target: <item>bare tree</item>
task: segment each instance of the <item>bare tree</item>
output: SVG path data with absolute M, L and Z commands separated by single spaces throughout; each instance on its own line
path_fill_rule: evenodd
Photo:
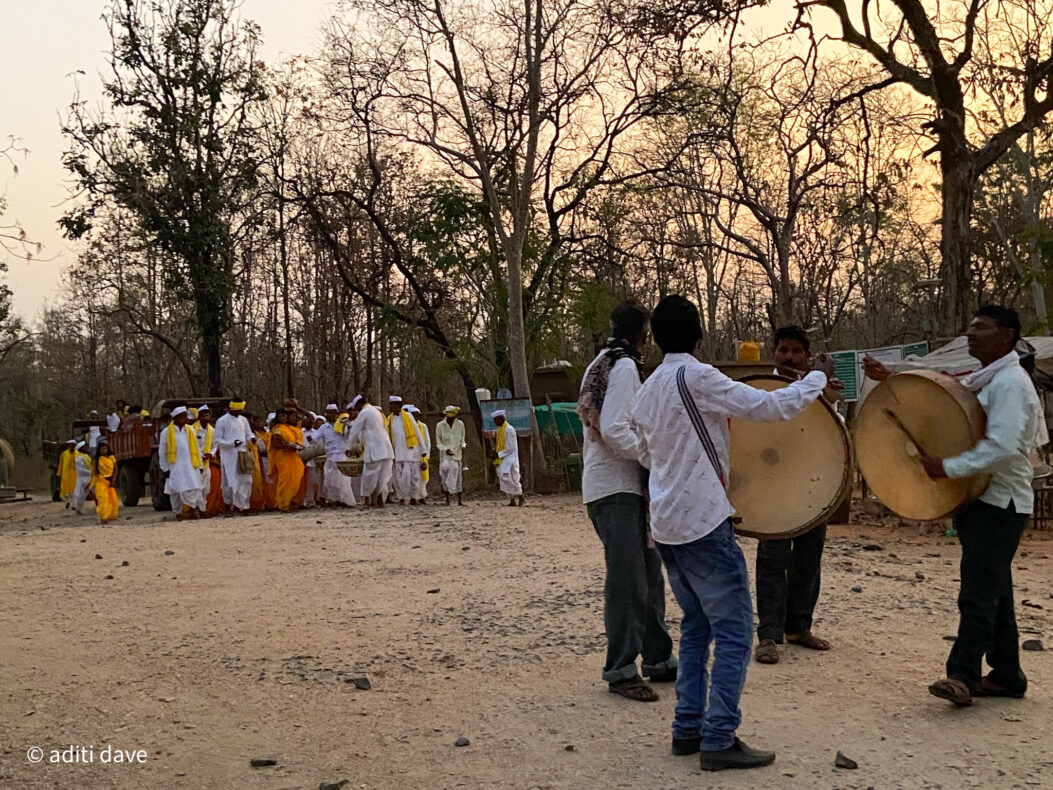
M 941 178 L 942 218 L 941 265 L 943 330 L 950 334 L 960 332 L 970 311 L 970 250 L 973 194 L 979 177 L 1011 148 L 1018 139 L 1040 125 L 1053 108 L 1053 39 L 1050 35 L 1050 9 L 1044 0 L 960 0 L 938 6 L 936 15 L 922 0 L 895 0 L 881 9 L 866 0 L 850 10 L 847 0 L 798 0 L 798 25 L 810 28 L 815 9 L 826 9 L 836 15 L 840 41 L 866 53 L 884 75 L 879 83 L 904 85 L 929 102 L 933 115 L 921 128 L 936 141 L 926 154 L 938 153 Z M 973 90 L 984 73 L 993 73 L 1014 100 L 1014 113 L 993 123 L 977 122 L 984 105 Z

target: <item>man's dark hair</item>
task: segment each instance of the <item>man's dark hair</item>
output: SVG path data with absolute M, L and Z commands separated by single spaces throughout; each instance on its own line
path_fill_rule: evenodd
M 644 337 L 650 318 L 649 314 L 643 306 L 632 300 L 628 300 L 613 309 L 610 316 L 612 338 L 623 340 L 634 346 Z
M 1000 327 L 1013 330 L 1013 346 L 1019 341 L 1021 333 L 1021 325 L 1018 313 L 1014 309 L 992 304 L 980 306 L 973 316 L 983 316 L 991 318 Z
M 782 340 L 791 340 L 799 342 L 806 351 L 810 351 L 810 340 L 804 329 L 796 325 L 788 325 L 779 328 L 775 331 L 773 341 L 773 347 L 777 347 Z
M 656 343 L 664 353 L 692 353 L 702 336 L 701 320 L 698 309 L 691 301 L 677 294 L 667 296 L 661 300 L 654 310 L 651 319 L 652 332 Z

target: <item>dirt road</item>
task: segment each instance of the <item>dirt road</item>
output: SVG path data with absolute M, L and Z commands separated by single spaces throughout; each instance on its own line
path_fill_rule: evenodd
M 144 507 L 129 510 L 107 528 L 49 502 L 0 507 L 0 779 L 1 788 L 309 788 L 346 779 L 346 788 L 835 788 L 916 789 L 1053 787 L 1053 652 L 1023 653 L 1032 691 L 1024 701 L 984 701 L 960 711 L 927 695 L 926 685 L 940 675 L 956 622 L 957 544 L 950 539 L 879 525 L 831 528 L 816 630 L 835 644 L 826 655 L 788 648 L 777 667 L 751 665 L 744 700 L 743 739 L 779 753 L 775 766 L 750 773 L 701 775 L 695 758 L 669 755 L 673 689 L 663 686 L 658 704 L 631 703 L 609 694 L 599 677 L 604 651 L 601 553 L 582 506 L 571 497 L 549 497 L 512 511 L 497 500 L 476 500 L 466 507 L 395 508 L 175 523 Z M 1016 562 L 1018 616 L 1024 635 L 1053 646 L 1053 543 L 1030 532 Z M 92 746 L 78 764 L 49 764 L 51 751 Z M 838 749 L 860 763 L 856 771 L 833 768 Z M 273 756 L 277 765 L 253 768 L 250 759 Z M 43 763 L 29 763 L 27 749 L 41 747 Z M 680 613 L 670 599 L 669 618 L 675 628 Z M 752 569 L 754 542 L 743 541 Z M 114 763 L 114 750 L 132 763 Z

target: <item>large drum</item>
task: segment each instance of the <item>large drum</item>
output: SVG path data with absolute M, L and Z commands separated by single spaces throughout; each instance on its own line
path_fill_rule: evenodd
M 820 397 L 793 420 L 759 422 L 736 419 L 730 421 L 731 451 L 728 496 L 741 521 L 735 528 L 739 534 L 757 538 L 787 538 L 801 534 L 827 521 L 851 493 L 852 456 L 849 434 L 842 421 L 829 404 Z M 771 375 L 743 377 L 742 383 L 769 391 L 786 387 L 791 380 Z
M 931 371 L 919 370 L 896 374 L 881 382 L 860 405 L 854 429 L 857 464 L 872 493 L 892 511 L 905 518 L 916 520 L 936 520 L 953 514 L 982 494 L 989 482 L 989 476 L 933 480 L 926 474 L 920 459 L 919 447 L 929 454 L 941 458 L 955 456 L 973 447 L 985 433 L 986 416 L 976 397 L 951 376 Z

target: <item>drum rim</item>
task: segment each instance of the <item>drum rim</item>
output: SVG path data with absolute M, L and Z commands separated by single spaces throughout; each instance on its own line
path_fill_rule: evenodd
M 832 503 L 811 520 L 795 530 L 778 533 L 762 533 L 735 526 L 735 532 L 740 535 L 760 540 L 787 539 L 802 535 L 823 523 L 842 505 L 847 497 L 851 496 L 852 484 L 852 472 L 854 468 L 854 451 L 851 433 L 836 411 L 821 395 L 816 399 L 834 420 L 839 430 L 845 457 L 844 471 L 840 486 L 840 493 Z M 789 384 L 795 380 L 776 374 L 752 374 L 736 380 L 742 383 L 760 380 L 780 381 Z

